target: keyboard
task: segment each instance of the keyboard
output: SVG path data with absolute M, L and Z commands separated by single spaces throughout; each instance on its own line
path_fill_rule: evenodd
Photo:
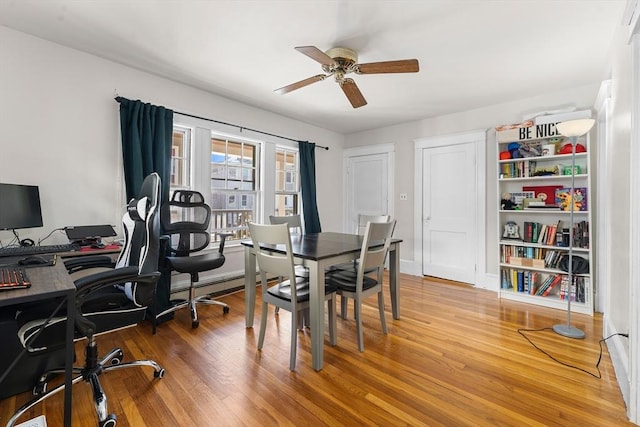
M 4 290 L 19 289 L 28 288 L 32 285 L 28 279 L 24 268 L 18 267 L 6 267 L 4 268 L 0 268 L 0 291 Z
M 78 251 L 81 247 L 77 244 L 70 243 L 68 244 L 46 245 L 36 246 L 15 246 L 0 248 L 0 257 L 17 256 L 24 256 L 54 253 Z

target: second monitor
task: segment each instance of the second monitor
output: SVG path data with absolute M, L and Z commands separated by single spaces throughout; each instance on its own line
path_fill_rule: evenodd
M 88 246 L 101 247 L 103 246 L 101 238 L 106 237 L 112 237 L 117 235 L 112 225 L 90 225 L 88 226 L 70 226 L 65 228 L 65 231 L 70 242 L 78 244 L 81 246 Z

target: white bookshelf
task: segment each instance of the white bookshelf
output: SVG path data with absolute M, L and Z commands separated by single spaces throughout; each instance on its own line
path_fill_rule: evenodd
M 526 129 L 516 128 L 496 131 L 496 138 L 498 157 L 518 143 L 527 157 L 498 159 L 496 171 L 499 197 L 498 222 L 500 297 L 507 299 L 559 309 L 566 310 L 568 293 L 566 273 L 556 263 L 561 257 L 568 254 L 568 229 L 570 225 L 570 212 L 559 207 L 524 208 L 524 196 L 533 193 L 534 199 L 541 195 L 546 205 L 556 205 L 555 189 L 560 188 L 567 192 L 571 187 L 571 167 L 572 155 L 558 153 L 562 146 L 569 143 L 568 139 L 557 134 L 554 124 L 561 121 L 589 117 L 591 112 L 582 111 L 559 116 L 546 116 Z M 596 206 L 592 190 L 591 140 L 588 134 L 576 142 L 586 147 L 586 152 L 576 153 L 575 164 L 579 169 L 575 175 L 575 189 L 580 189 L 580 195 L 576 197 L 579 207 L 574 208 L 574 261 L 577 256 L 588 261 L 590 267 L 588 273 L 576 275 L 576 288 L 571 291 L 571 311 L 579 313 L 593 315 L 595 282 L 593 249 L 595 236 L 592 218 L 592 209 Z M 551 288 L 546 296 L 542 296 L 541 288 L 547 280 L 556 276 L 566 278 Z M 509 222 L 516 225 L 518 236 L 504 236 L 505 226 Z M 507 192 L 519 205 L 515 207 L 503 205 L 502 201 Z M 554 144 L 556 155 L 542 155 L 542 146 Z M 561 224 L 554 238 L 550 240 L 551 229 Z

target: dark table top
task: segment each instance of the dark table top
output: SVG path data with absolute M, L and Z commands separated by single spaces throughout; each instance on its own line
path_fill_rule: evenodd
M 28 278 L 32 284 L 30 288 L 20 289 L 13 289 L 0 291 L 0 306 L 4 306 L 34 301 L 45 298 L 68 295 L 71 292 L 75 292 L 75 286 L 63 263 L 59 258 L 54 266 L 46 266 L 30 267 L 25 270 Z
M 293 235 L 291 237 L 293 255 L 299 258 L 314 260 L 316 261 L 341 255 L 361 251 L 363 237 L 359 235 L 353 234 L 330 232 L 322 232 L 315 234 Z M 272 249 L 276 252 L 285 253 L 285 246 L 279 245 Z M 245 240 L 240 243 L 248 247 L 253 247 L 253 242 L 250 240 Z M 403 240 L 394 238 L 391 243 L 398 243 Z

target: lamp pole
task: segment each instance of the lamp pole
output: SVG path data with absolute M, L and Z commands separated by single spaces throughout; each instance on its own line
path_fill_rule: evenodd
M 595 121 L 592 119 L 580 119 L 559 123 L 555 126 L 562 135 L 569 137 L 572 150 L 571 181 L 570 198 L 569 197 L 570 209 L 570 221 L 568 261 L 568 286 L 565 295 L 567 298 L 567 320 L 566 324 L 557 324 L 553 326 L 554 332 L 567 337 L 579 339 L 585 338 L 585 333 L 581 330 L 575 327 L 571 326 L 571 306 L 572 292 L 574 281 L 573 260 L 574 238 L 574 213 L 575 205 L 574 201 L 575 195 L 575 154 L 578 137 L 587 134 L 592 127 Z

